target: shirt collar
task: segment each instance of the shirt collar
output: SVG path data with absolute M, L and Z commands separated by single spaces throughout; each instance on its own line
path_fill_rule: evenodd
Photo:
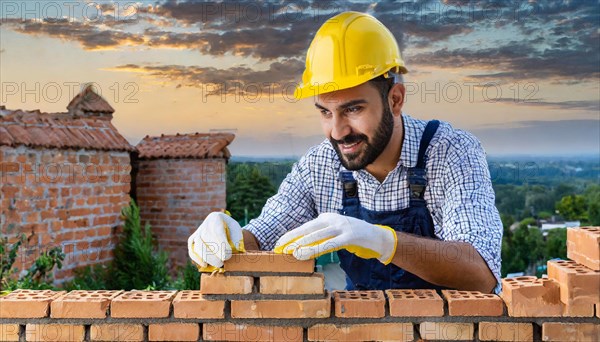
M 402 117 L 404 133 L 403 141 L 400 158 L 397 166 L 411 167 L 415 167 L 417 163 L 420 140 L 422 134 L 424 129 L 419 125 L 418 125 L 417 121 L 408 115 L 402 113 Z

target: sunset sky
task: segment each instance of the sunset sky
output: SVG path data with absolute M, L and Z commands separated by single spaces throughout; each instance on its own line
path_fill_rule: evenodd
M 113 124 L 133 145 L 146 135 L 234 130 L 237 138 L 229 148 L 234 156 L 300 156 L 311 146 L 323 140 L 318 114 L 311 99 L 295 101 L 292 96 L 295 83 L 301 79 L 306 51 L 315 32 L 326 19 L 345 10 L 368 12 L 382 21 L 396 35 L 409 71 L 405 78 L 408 95 L 404 112 L 416 118 L 445 120 L 478 136 L 489 155 L 520 154 L 547 154 L 570 155 L 600 154 L 600 2 L 595 0 L 549 1 L 446 0 L 442 1 L 383 1 L 376 3 L 357 1 L 259 1 L 218 3 L 194 1 L 5 1 L 0 2 L 0 103 L 10 109 L 39 109 L 45 112 L 65 111 L 69 101 L 83 85 L 94 81 L 95 88 L 116 109 Z

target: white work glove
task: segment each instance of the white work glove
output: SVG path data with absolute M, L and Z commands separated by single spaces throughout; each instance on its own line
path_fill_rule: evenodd
M 237 221 L 226 214 L 221 212 L 213 212 L 208 215 L 204 221 L 192 235 L 188 239 L 188 253 L 191 259 L 199 266 L 203 269 L 209 270 L 209 265 L 217 268 L 221 268 L 226 260 L 228 260 L 234 252 L 244 252 L 243 237 L 241 228 Z
M 364 259 L 376 258 L 385 265 L 390 263 L 396 251 L 397 239 L 396 233 L 391 227 L 370 224 L 362 220 L 334 213 L 323 213 L 316 218 L 285 234 L 277 241 L 274 251 L 276 253 L 293 254 L 296 259 L 305 260 L 338 250 L 344 249 Z

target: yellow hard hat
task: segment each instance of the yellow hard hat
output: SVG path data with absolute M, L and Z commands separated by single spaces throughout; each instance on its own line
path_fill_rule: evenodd
M 368 14 L 349 11 L 337 15 L 327 20 L 317 32 L 307 52 L 306 61 L 306 66 L 302 79 L 302 83 L 297 86 L 294 93 L 294 98 L 299 99 L 357 86 L 383 74 L 394 68 L 397 73 L 407 73 L 398 45 L 393 35 L 379 20 Z

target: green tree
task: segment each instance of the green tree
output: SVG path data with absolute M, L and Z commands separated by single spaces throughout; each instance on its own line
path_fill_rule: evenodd
M 505 227 L 502 248 L 502 275 L 506 276 L 507 273 L 518 272 L 525 272 L 529 274 L 535 274 L 535 267 L 542 261 L 544 254 L 544 245 L 543 235 L 540 229 L 536 227 L 528 227 L 536 222 L 534 218 L 526 218 L 520 222 L 519 227 L 512 232 Z
M 140 290 L 148 288 L 159 290 L 160 289 L 166 289 L 169 285 L 170 279 L 168 273 L 168 255 L 163 251 L 158 251 L 148 222 L 142 230 L 139 208 L 132 199 L 129 207 L 122 208 L 122 215 L 125 219 L 124 228 L 114 252 L 114 260 L 111 268 L 109 280 L 109 286 L 114 289 L 122 289 L 127 290 L 136 289 Z
M 587 217 L 588 221 L 587 224 L 595 226 L 600 226 L 600 185 L 595 184 L 588 187 L 585 191 L 583 195 L 585 199 L 587 208 Z
M 567 228 L 558 228 L 556 229 L 549 230 L 547 236 L 546 235 L 545 250 L 543 260 L 549 260 L 554 258 L 567 259 L 567 249 L 566 245 L 567 235 Z
M 569 195 L 563 197 L 560 201 L 556 203 L 556 208 L 561 216 L 568 220 L 587 220 L 587 209 L 586 200 L 584 196 L 580 195 Z
M 541 185 L 533 185 L 526 189 L 525 212 L 528 216 L 530 213 L 530 209 L 533 208 L 536 212 L 545 211 L 553 211 L 556 201 L 552 195 L 552 193 L 548 187 Z
M 270 180 L 260 172 L 256 166 L 240 165 L 236 169 L 233 179 L 229 183 L 227 187 L 227 208 L 233 217 L 240 221 L 245 225 L 250 219 L 258 217 L 267 199 L 276 193 L 276 191 Z

